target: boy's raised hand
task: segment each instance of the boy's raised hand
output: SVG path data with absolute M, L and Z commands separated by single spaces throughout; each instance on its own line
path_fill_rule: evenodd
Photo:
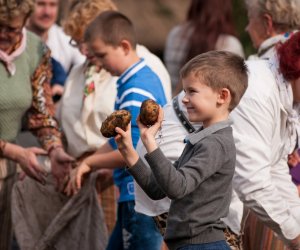
M 130 167 L 132 166 L 138 161 L 139 157 L 134 148 L 133 143 L 132 145 L 131 128 L 131 124 L 130 122 L 127 126 L 126 131 L 125 131 L 118 127 L 114 130 L 119 134 L 116 136 L 115 135 L 115 140 L 118 146 L 118 149 L 122 155 L 125 160 L 128 167 Z
M 118 127 L 116 127 L 115 131 L 119 134 L 115 136 L 115 140 L 118 146 L 118 148 L 121 154 L 123 155 L 128 149 L 133 148 L 131 133 L 131 121 L 127 126 L 125 131 Z
M 156 149 L 158 147 L 156 143 L 155 136 L 159 130 L 160 130 L 164 115 L 163 109 L 160 106 L 159 110 L 159 114 L 156 123 L 149 127 L 150 126 L 145 126 L 140 120 L 140 115 L 137 119 L 137 123 L 140 130 L 140 136 L 143 143 L 148 153 L 150 153 Z

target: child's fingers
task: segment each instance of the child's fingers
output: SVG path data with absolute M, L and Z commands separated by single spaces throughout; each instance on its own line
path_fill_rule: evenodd
M 131 135 L 131 122 L 129 122 L 129 124 L 127 126 L 125 131 L 122 129 L 118 127 L 115 128 L 115 131 L 120 135 L 123 137 L 125 137 L 127 133 L 130 133 Z M 120 138 L 118 137 L 114 137 L 118 139 Z
M 120 128 L 118 127 L 116 127 L 115 130 L 120 136 L 124 137 L 126 134 L 126 132 Z
M 146 128 L 146 127 L 140 120 L 140 115 L 139 115 L 136 120 L 138 126 L 140 130 Z
M 126 128 L 126 131 L 130 132 L 131 135 L 131 123 L 130 121 Z
M 159 114 L 156 122 L 151 126 L 151 130 L 153 131 L 154 130 L 158 130 L 162 127 L 161 126 L 163 119 L 164 115 L 163 110 L 160 105 L 159 110 Z
M 76 186 L 78 190 L 81 189 L 82 181 L 82 176 L 81 171 L 78 171 L 76 175 Z
M 164 112 L 162 107 L 160 105 L 159 109 L 159 113 L 157 122 L 160 122 L 160 124 L 163 120 L 164 116 Z

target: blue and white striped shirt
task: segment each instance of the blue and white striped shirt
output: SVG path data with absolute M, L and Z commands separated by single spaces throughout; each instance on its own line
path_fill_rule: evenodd
M 123 109 L 128 111 L 132 114 L 131 123 L 132 138 L 134 147 L 136 147 L 139 137 L 139 130 L 136 121 L 137 117 L 139 114 L 141 105 L 144 100 L 151 99 L 155 100 L 159 105 L 164 106 L 166 103 L 166 99 L 162 84 L 157 75 L 148 67 L 143 58 L 140 61 L 129 68 L 120 76 L 117 82 L 117 97 L 115 105 L 115 110 Z M 120 195 L 119 202 L 134 200 L 134 190 L 133 177 L 123 168 L 114 170 L 114 181 L 120 190 Z M 118 148 L 113 137 L 108 141 L 115 151 Z

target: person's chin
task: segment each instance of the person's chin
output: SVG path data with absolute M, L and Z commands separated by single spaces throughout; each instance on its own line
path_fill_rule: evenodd
M 120 76 L 120 74 L 118 74 L 118 72 L 111 70 L 106 70 L 113 76 Z
M 2 49 L 12 46 L 12 43 L 8 40 L 1 40 L 0 38 L 0 49 L 4 50 Z
M 50 29 L 53 24 L 54 26 L 55 21 L 54 23 L 52 20 L 43 20 L 38 23 L 40 24 L 36 26 L 39 26 L 39 29 L 42 30 L 46 31 Z
M 203 117 L 200 115 L 198 114 L 200 113 L 190 112 L 188 114 L 188 120 L 191 122 L 198 123 L 203 121 Z
M 188 113 L 188 120 L 191 122 L 195 122 L 196 117 L 195 116 L 193 113 Z

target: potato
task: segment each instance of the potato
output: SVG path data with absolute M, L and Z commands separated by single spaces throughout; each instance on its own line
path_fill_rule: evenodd
M 115 132 L 115 128 L 118 127 L 122 128 L 120 129 L 126 130 L 127 125 L 129 124 L 131 119 L 131 113 L 125 110 L 118 110 L 114 112 L 109 116 L 106 119 L 102 124 L 100 131 L 101 132 L 103 136 L 108 138 L 113 137 L 117 135 L 117 132 Z
M 159 113 L 159 106 L 154 100 L 150 99 L 144 101 L 143 102 L 140 109 L 140 122 L 147 126 L 151 126 L 152 125 L 157 121 Z

